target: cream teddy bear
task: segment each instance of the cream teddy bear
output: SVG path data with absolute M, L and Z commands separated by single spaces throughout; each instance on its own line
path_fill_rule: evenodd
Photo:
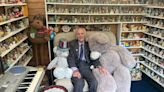
M 49 64 L 47 68 L 49 70 L 55 68 L 53 72 L 54 77 L 58 78 L 56 79 L 71 78 L 72 76 L 72 71 L 69 67 L 68 69 L 67 57 L 69 54 L 69 50 L 67 49 L 62 49 L 57 47 L 56 46 L 53 50 L 56 55 L 56 56 Z
M 136 61 L 135 60 L 131 54 L 128 50 L 122 47 L 116 46 L 115 45 L 111 43 L 111 41 L 108 36 L 102 33 L 94 33 L 96 34 L 92 34 L 89 38 L 88 41 L 91 52 L 91 58 L 94 59 L 99 59 L 100 62 L 102 66 L 108 70 L 109 74 L 105 75 L 100 74 L 96 69 L 93 69 L 93 72 L 95 76 L 98 81 L 98 87 L 97 92 L 130 92 L 131 81 L 131 77 L 129 69 L 134 67 L 136 65 Z

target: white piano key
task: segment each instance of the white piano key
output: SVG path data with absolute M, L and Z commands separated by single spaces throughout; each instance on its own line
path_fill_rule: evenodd
M 35 77 L 25 77 L 25 79 L 33 79 Z
M 28 89 L 28 87 L 18 87 L 18 89 Z

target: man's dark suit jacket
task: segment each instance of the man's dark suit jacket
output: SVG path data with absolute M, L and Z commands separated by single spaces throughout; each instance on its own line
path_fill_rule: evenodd
M 79 45 L 78 40 L 73 40 L 69 42 L 68 45 L 70 50 L 69 51 L 69 55 L 67 59 L 68 60 L 68 64 L 70 68 L 73 67 L 77 67 L 78 69 L 79 62 L 80 62 L 78 58 L 79 52 Z M 89 65 L 94 65 L 95 67 L 100 66 L 100 64 L 99 60 L 94 60 L 94 61 L 90 59 L 90 51 L 89 47 L 88 42 L 85 42 L 84 46 L 85 48 L 84 52 L 85 50 L 85 57 L 86 61 L 88 64 Z

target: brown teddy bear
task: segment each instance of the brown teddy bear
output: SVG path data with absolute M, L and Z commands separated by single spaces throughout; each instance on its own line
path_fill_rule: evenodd
M 29 36 L 29 40 L 30 40 L 32 44 L 33 56 L 32 62 L 29 63 L 32 65 L 34 65 L 35 63 L 36 66 L 41 65 L 45 66 L 49 64 L 50 60 L 50 56 L 49 51 L 51 51 L 51 49 L 49 49 L 48 43 L 50 40 L 50 38 L 52 31 L 44 26 L 44 16 L 40 15 L 35 15 L 37 16 L 34 16 L 32 21 L 31 23 L 30 30 L 28 36 Z
M 45 23 L 44 22 L 45 19 L 44 18 L 42 15 L 36 15 L 35 17 L 34 15 L 31 25 L 30 32 L 29 36 L 30 36 L 32 42 L 37 43 L 41 43 L 44 42 L 42 43 L 49 41 L 50 39 L 50 35 L 52 31 L 44 26 Z

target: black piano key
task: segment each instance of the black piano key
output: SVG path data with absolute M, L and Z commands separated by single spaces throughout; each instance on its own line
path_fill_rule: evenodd
M 36 74 L 38 72 L 36 71 L 29 71 L 28 74 Z

